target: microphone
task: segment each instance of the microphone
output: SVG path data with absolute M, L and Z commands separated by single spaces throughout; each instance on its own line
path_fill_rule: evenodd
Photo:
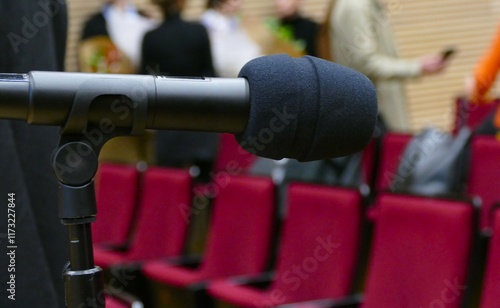
M 308 161 L 343 156 L 359 151 L 370 141 L 376 122 L 377 110 L 376 94 L 372 83 L 363 75 L 345 67 L 314 57 L 292 58 L 286 55 L 273 55 L 257 58 L 247 63 L 241 70 L 238 78 L 175 77 L 139 75 L 122 75 L 34 71 L 27 74 L 0 74 L 0 118 L 22 120 L 35 125 L 61 126 L 65 134 L 80 134 L 89 128 L 97 128 L 107 132 L 114 130 L 124 131 L 128 134 L 138 134 L 146 129 L 167 130 L 186 130 L 233 133 L 243 148 L 253 154 L 274 159 L 293 158 L 303 161 Z
M 364 75 L 346 67 L 321 59 L 309 56 L 298 58 L 279 55 L 257 58 L 247 63 L 240 72 L 239 76 L 247 79 L 250 85 L 250 111 L 248 124 L 243 132 L 236 136 L 242 147 L 253 154 L 274 159 L 294 158 L 300 161 L 310 161 L 345 156 L 362 150 L 371 139 L 375 127 L 378 110 L 376 91 L 371 81 Z M 283 126 L 277 126 L 281 122 Z

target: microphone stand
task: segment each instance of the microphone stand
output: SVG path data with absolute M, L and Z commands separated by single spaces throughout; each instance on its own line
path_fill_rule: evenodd
M 148 96 L 138 90 L 144 90 L 131 81 L 124 81 L 118 85 L 98 80 L 91 80 L 80 86 L 80 90 L 75 96 L 65 124 L 61 131 L 61 136 L 58 147 L 52 158 L 52 167 L 59 183 L 59 206 L 58 210 L 61 223 L 66 226 L 69 237 L 69 252 L 70 260 L 65 267 L 63 274 L 65 288 L 66 306 L 70 308 L 90 307 L 101 308 L 105 307 L 105 297 L 103 273 L 102 269 L 94 264 L 91 228 L 91 223 L 96 220 L 97 210 L 94 187 L 94 177 L 98 168 L 98 155 L 103 145 L 109 140 L 118 136 L 137 135 L 145 131 L 148 105 Z M 105 108 L 111 108 L 112 113 L 106 112 L 101 114 L 99 123 L 90 121 L 90 110 L 98 106 Z M 123 88 L 128 89 L 128 95 L 123 95 Z
M 52 166 L 59 182 L 59 216 L 62 222 L 67 228 L 69 244 L 70 260 L 64 269 L 63 276 L 65 288 L 66 306 L 70 308 L 83 307 L 105 307 L 103 273 L 101 268 L 94 265 L 91 229 L 91 223 L 95 221 L 97 212 L 93 179 L 98 167 L 98 151 L 80 136 L 68 136 L 62 135 L 58 148 L 53 157 Z

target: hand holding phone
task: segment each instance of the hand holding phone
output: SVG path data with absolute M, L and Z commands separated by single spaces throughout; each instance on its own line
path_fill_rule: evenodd
M 441 52 L 441 56 L 443 61 L 447 60 L 453 55 L 456 53 L 456 49 L 453 47 L 447 47 Z

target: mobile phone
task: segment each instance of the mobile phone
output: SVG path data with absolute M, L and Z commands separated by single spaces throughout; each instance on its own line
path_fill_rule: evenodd
M 446 60 L 450 58 L 451 56 L 455 54 L 456 50 L 454 47 L 447 47 L 441 52 L 442 60 Z

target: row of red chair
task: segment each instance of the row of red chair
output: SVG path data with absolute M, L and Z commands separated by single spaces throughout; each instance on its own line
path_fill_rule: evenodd
M 96 196 L 98 207 L 98 219 L 92 226 L 93 242 L 115 248 L 128 245 L 134 223 L 144 219 L 137 219 L 137 216 L 153 215 L 157 213 L 156 217 L 159 221 L 170 214 L 168 210 L 175 210 L 171 218 L 175 223 L 172 232 L 176 235 L 177 243 L 182 239 L 185 232 L 186 221 L 190 213 L 193 183 L 188 171 L 157 167 L 150 167 L 143 176 L 135 166 L 105 163 L 100 166 L 96 179 Z M 231 174 L 242 173 L 254 161 L 255 157 L 240 148 L 232 134 L 221 134 L 219 151 L 214 167 L 214 176 L 219 172 L 223 172 L 230 168 Z M 174 251 L 167 253 L 170 255 L 179 253 L 179 243 Z M 147 238 L 148 236 L 139 235 L 139 237 Z M 175 195 L 170 195 L 172 189 Z M 135 226 L 141 231 L 141 226 Z M 141 242 L 138 237 L 137 242 Z M 145 241 L 143 246 L 147 246 Z
M 362 198 L 357 190 L 296 183 L 289 188 L 289 203 L 287 219 L 284 225 L 273 280 L 267 288 L 259 289 L 247 286 L 239 286 L 235 280 L 219 280 L 236 275 L 247 275 L 256 276 L 265 270 L 266 258 L 269 253 L 274 196 L 273 184 L 266 178 L 240 176 L 232 178 L 216 197 L 210 238 L 207 250 L 200 266 L 195 269 L 174 263 L 155 260 L 145 264 L 144 273 L 151 279 L 179 287 L 185 287 L 203 281 L 214 280 L 209 289 L 210 294 L 219 299 L 244 307 L 265 307 L 320 298 L 335 298 L 347 296 L 351 291 L 359 248 L 360 218 L 362 211 Z M 445 307 L 458 307 L 466 281 L 474 228 L 472 207 L 467 202 L 431 199 L 412 196 L 381 194 L 377 199 L 371 216 L 375 222 L 375 231 L 364 303 L 368 307 L 403 307 L 411 303 L 427 306 L 435 302 L 453 300 L 454 304 Z M 494 256 L 490 257 L 485 290 L 498 288 L 498 280 L 492 273 L 497 263 Z M 156 238 L 168 238 L 170 233 L 156 233 Z M 117 258 L 116 262 L 126 262 L 125 258 Z M 162 221 L 166 223 L 171 219 L 163 216 Z M 491 253 L 499 250 L 496 246 L 492 246 Z M 488 296 L 484 295 L 483 303 L 488 303 Z M 446 289 L 456 285 L 456 290 Z M 100 262 L 97 253 L 96 264 Z
M 144 265 L 144 272 L 150 279 L 179 287 L 186 287 L 197 282 L 213 281 L 207 291 L 215 298 L 244 307 L 266 307 L 315 299 L 345 297 L 352 292 L 360 245 L 362 198 L 357 190 L 294 183 L 289 189 L 287 217 L 280 236 L 278 253 L 271 280 L 266 287 L 240 286 L 241 282 L 269 279 L 269 275 L 261 274 L 266 268 L 266 257 L 270 254 L 274 203 L 274 188 L 269 179 L 243 176 L 235 176 L 219 189 L 215 198 L 210 236 L 206 252 L 198 268 L 184 267 L 178 261 L 164 262 L 156 258 L 182 254 L 181 250 L 171 255 L 140 257 L 140 253 L 125 253 L 112 261 L 121 262 L 154 259 Z M 382 193 L 391 190 L 391 182 L 405 146 L 412 136 L 390 134 L 385 137 L 375 189 L 379 193 L 369 216 L 375 223 L 374 237 L 364 297 L 364 307 L 459 307 L 464 293 L 473 246 L 474 212 L 469 202 L 433 199 Z M 482 200 L 480 225 L 482 229 L 498 234 L 500 223 L 493 224 L 500 214 L 492 215 L 493 206 L 500 198 L 494 186 L 497 175 L 496 160 L 500 145 L 494 138 L 476 137 L 473 141 L 467 193 L 480 196 Z M 493 294 L 499 290 L 498 276 L 500 269 L 493 260 L 500 258 L 495 252 L 500 250 L 499 237 L 493 234 L 482 298 L 482 307 L 495 307 Z M 134 187 L 142 186 L 145 190 L 136 192 L 136 197 L 128 200 L 146 200 L 147 185 L 137 185 L 141 181 L 138 173 L 130 172 L 132 190 L 123 189 L 117 197 L 111 197 L 121 208 L 111 210 L 110 220 L 117 216 L 130 217 L 118 199 L 132 192 Z M 148 223 L 140 221 L 156 218 L 164 224 L 176 215 L 160 215 L 167 205 L 157 205 L 154 217 L 140 218 L 134 228 L 136 236 L 142 228 L 147 229 Z M 136 251 L 147 250 L 158 241 L 170 238 L 176 232 L 157 229 L 143 238 L 156 238 Z M 183 214 L 181 229 L 187 227 L 186 210 L 190 201 L 173 203 L 172 208 Z M 184 190 L 175 188 L 167 192 L 163 182 L 151 195 L 167 196 Z M 98 222 L 108 226 L 103 229 L 106 236 L 115 233 L 109 220 L 99 216 Z M 143 209 L 144 205 L 139 201 L 139 210 L 136 202 L 132 202 L 133 213 L 150 212 Z M 129 228 L 124 232 L 126 241 L 134 224 L 130 218 Z M 101 243 L 123 244 L 123 237 L 121 242 L 107 239 Z M 104 183 L 105 173 L 103 168 L 100 172 L 100 184 Z M 226 280 L 236 274 L 250 277 Z M 329 232 L 333 236 L 332 240 L 320 236 Z M 191 180 L 188 176 L 186 181 L 190 191 Z M 104 212 L 98 202 L 99 215 Z M 99 264 L 99 253 L 96 253 L 96 264 Z M 177 187 L 178 182 L 171 182 L 171 187 Z M 143 175 L 145 184 L 149 170 Z M 105 192 L 99 189 L 98 196 Z M 167 174 L 172 170 L 162 170 Z
M 319 233 L 306 241 L 312 246 L 301 248 L 305 245 L 301 241 L 290 251 L 301 256 L 277 270 L 275 279 L 269 288 L 263 291 L 249 286 L 238 285 L 237 281 L 229 280 L 211 283 L 208 291 L 216 298 L 240 307 L 271 307 L 314 299 L 331 299 L 318 303 L 312 303 L 303 307 L 319 307 L 330 306 L 336 303 L 332 299 L 351 303 L 362 302 L 362 307 L 433 307 L 441 301 L 448 307 L 460 307 L 467 282 L 469 263 L 473 245 L 474 223 L 474 210 L 470 203 L 401 195 L 384 194 L 378 197 L 374 207 L 376 211 L 374 218 L 375 229 L 365 290 L 362 300 L 358 297 L 346 298 L 351 292 L 357 249 L 357 238 L 350 233 L 358 234 L 359 225 L 339 227 L 337 220 L 344 220 L 343 216 L 335 216 L 337 212 L 331 209 L 322 215 L 329 215 L 326 220 L 334 223 L 328 225 L 326 230 L 332 233 L 331 254 L 315 256 L 314 251 L 320 247 L 317 237 Z M 315 222 L 307 222 L 300 220 L 301 225 L 312 226 Z M 301 200 L 301 208 L 309 205 L 310 201 Z M 348 216 L 345 223 L 353 223 L 352 217 Z M 338 202 L 335 206 L 342 206 L 340 200 L 329 198 Z M 299 234 L 295 234 L 296 239 L 304 238 Z
M 132 191 L 125 191 L 119 186 L 115 189 L 100 189 L 97 200 L 98 206 L 98 220 L 93 224 L 105 231 L 99 235 L 99 229 L 93 228 L 94 234 L 100 241 L 94 241 L 94 257 L 95 263 L 103 268 L 107 268 L 113 264 L 151 259 L 160 257 L 179 256 L 182 251 L 188 227 L 185 210 L 191 206 L 191 191 L 192 179 L 187 170 L 181 170 L 158 167 L 149 167 L 142 179 L 142 190 L 135 193 L 140 195 L 138 204 L 134 204 L 135 197 L 124 202 L 129 208 L 120 207 L 120 200 L 112 199 L 115 195 L 113 191 L 118 190 L 124 195 L 133 195 L 133 191 L 139 188 L 129 187 Z M 124 168 L 129 173 L 121 174 L 110 171 L 120 167 L 113 165 L 103 165 L 100 176 L 100 185 L 106 185 L 107 181 L 113 181 L 121 177 L 130 177 L 131 182 L 135 182 L 138 175 L 126 166 Z M 126 237 L 114 238 L 114 232 Z M 134 216 L 135 225 L 132 227 L 132 221 L 128 216 Z M 128 234 L 132 228 L 135 232 L 132 236 Z M 129 247 L 124 247 L 125 242 Z
M 491 308 L 498 307 L 498 292 L 500 292 L 500 262 L 500 210 L 495 210 L 492 219 L 492 233 L 488 248 L 483 281 L 465 280 L 465 266 L 470 263 L 472 242 L 471 230 L 473 226 L 472 209 L 468 204 L 447 201 L 443 203 L 430 199 L 425 203 L 412 204 L 416 199 L 403 206 L 400 202 L 405 198 L 399 200 L 394 196 L 385 196 L 378 203 L 379 211 L 375 229 L 373 250 L 362 307 L 470 307 Z M 337 301 L 327 300 L 285 306 L 289 307 L 336 307 L 335 303 L 346 303 L 346 301 Z M 483 287 L 478 301 L 471 301 L 466 304 L 462 302 L 464 295 L 475 284 Z
M 124 264 L 145 259 L 181 255 L 185 238 L 191 205 L 191 180 L 187 172 L 183 171 L 160 168 L 150 168 L 143 177 L 134 166 L 103 164 L 99 169 L 96 179 L 96 189 L 99 212 L 98 219 L 93 225 L 92 231 L 96 264 L 106 268 L 118 263 Z M 219 150 L 214 167 L 214 174 L 228 170 L 232 172 L 246 169 L 256 159 L 253 155 L 244 152 L 236 142 L 234 136 L 229 134 L 221 134 Z M 134 307 L 140 302 L 128 294 L 123 292 L 106 297 L 106 306 L 115 308 Z
M 353 288 L 360 243 L 362 204 L 362 197 L 357 190 L 341 188 L 336 188 L 317 185 L 295 183 L 288 187 L 288 212 L 282 228 L 276 264 L 272 275 L 260 275 L 255 277 L 217 280 L 209 285 L 209 293 L 216 298 L 240 307 L 273 307 L 277 305 L 321 298 L 340 297 L 350 294 Z M 266 288 L 257 288 L 244 282 L 261 281 L 266 278 L 268 280 Z

